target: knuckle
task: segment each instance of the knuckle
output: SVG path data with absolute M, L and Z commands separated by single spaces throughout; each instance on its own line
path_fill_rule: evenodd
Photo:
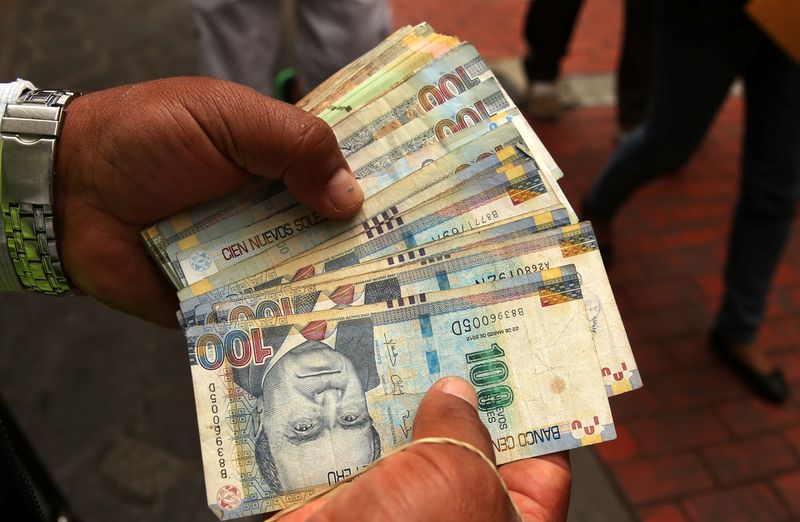
M 331 128 L 322 120 L 316 116 L 304 115 L 304 117 L 298 118 L 298 126 L 296 138 L 296 145 L 295 149 L 299 158 L 317 158 L 321 154 L 337 149 L 337 142 L 334 134 Z
M 282 112 L 281 124 L 274 131 L 283 137 L 283 154 L 277 163 L 279 175 L 288 186 L 292 185 L 296 186 L 302 181 L 316 183 L 323 181 L 333 173 L 337 156 L 339 152 L 337 140 L 331 128 L 321 119 L 298 109 L 291 107 Z

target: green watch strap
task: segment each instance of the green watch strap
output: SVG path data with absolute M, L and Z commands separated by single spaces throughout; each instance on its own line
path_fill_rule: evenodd
M 27 289 L 51 295 L 66 295 L 71 293 L 69 282 L 63 274 L 58 256 L 53 225 L 52 208 L 48 205 L 20 204 L 2 204 L 4 230 L 11 259 L 21 283 Z

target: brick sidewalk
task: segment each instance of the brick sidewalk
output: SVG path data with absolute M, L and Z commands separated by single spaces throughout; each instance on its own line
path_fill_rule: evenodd
M 617 226 L 617 260 L 608 273 L 644 380 L 643 389 L 614 399 L 612 403 L 619 439 L 597 447 L 597 452 L 613 473 L 618 484 L 643 521 L 783 520 L 800 518 L 800 397 L 796 394 L 787 406 L 778 409 L 756 399 L 710 355 L 704 341 L 722 291 L 721 272 L 739 172 L 742 103 L 735 98 L 728 101 L 702 148 L 686 168 L 674 176 L 654 182 L 636 195 L 620 214 Z M 557 124 L 536 126 L 536 130 L 566 174 L 561 184 L 570 201 L 578 204 L 611 152 L 615 118 L 612 107 L 572 111 Z M 760 340 L 780 362 L 796 390 L 800 390 L 800 326 L 797 319 L 800 312 L 800 238 L 795 236 L 784 255 Z
M 800 520 L 800 350 L 800 238 L 795 234 L 777 276 L 764 327 L 758 340 L 778 359 L 797 392 L 786 407 L 774 408 L 756 399 L 711 356 L 704 342 L 723 289 L 721 276 L 731 215 L 738 187 L 743 107 L 740 98 L 729 99 L 701 149 L 685 169 L 673 176 L 656 181 L 637 194 L 620 215 L 616 227 L 618 242 L 616 263 L 608 273 L 645 383 L 643 389 L 612 400 L 619 439 L 596 450 L 639 517 L 644 521 Z M 525 54 L 521 34 L 527 2 L 520 0 L 498 0 L 490 4 L 476 0 L 442 0 L 435 4 L 394 0 L 397 24 L 429 20 L 437 30 L 472 41 L 486 58 L 499 59 Z M 555 124 L 534 126 L 566 175 L 561 186 L 576 207 L 614 149 L 615 113 L 612 107 L 573 110 Z M 614 71 L 620 38 L 621 6 L 620 0 L 586 0 L 563 70 L 565 75 Z

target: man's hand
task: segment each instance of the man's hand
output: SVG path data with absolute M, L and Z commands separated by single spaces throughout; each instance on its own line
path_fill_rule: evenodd
M 76 286 L 111 306 L 164 325 L 175 325 L 176 294 L 147 254 L 138 234 L 142 228 L 194 205 L 220 197 L 256 176 L 282 181 L 301 202 L 329 218 L 344 218 L 356 213 L 364 196 L 353 178 L 329 126 L 321 120 L 294 107 L 263 96 L 246 87 L 210 78 L 175 78 L 120 87 L 81 96 L 68 107 L 58 150 L 55 178 L 55 220 L 63 268 Z
M 495 474 L 483 460 L 465 449 L 452 445 L 422 444 L 391 456 L 330 498 L 319 499 L 283 518 L 280 522 L 351 522 L 368 520 L 434 522 L 509 522 L 514 520 L 514 511 Z M 525 522 L 562 521 L 567 517 L 571 477 L 568 452 L 514 462 L 500 466 L 499 471 Z M 494 454 L 488 432 L 477 416 L 477 399 L 473 388 L 463 379 L 452 377 L 439 380 L 424 397 L 414 421 L 413 439 L 432 437 L 448 437 L 471 443 L 494 462 Z

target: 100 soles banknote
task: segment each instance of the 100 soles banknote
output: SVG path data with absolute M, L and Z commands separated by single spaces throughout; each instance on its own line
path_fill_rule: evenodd
M 274 272 L 267 277 L 247 278 L 215 290 L 188 297 L 180 302 L 180 315 L 184 327 L 216 322 L 212 306 L 216 303 L 277 286 L 292 287 L 298 292 L 304 291 L 303 281 L 312 278 L 314 282 L 327 282 L 345 280 L 385 268 L 398 267 L 405 263 L 429 259 L 440 260 L 462 250 L 475 248 L 514 238 L 523 238 L 538 231 L 569 224 L 571 220 L 570 213 L 560 206 L 497 222 L 494 226 L 467 231 L 462 234 L 447 236 L 438 241 L 409 249 L 378 259 L 326 272 L 325 262 L 307 266 L 303 271 L 290 277 L 281 276 Z M 255 318 L 285 314 L 280 306 L 268 311 L 267 307 L 255 309 Z
M 469 195 L 464 197 L 455 192 L 451 194 L 455 202 L 444 199 L 437 200 L 430 206 L 424 206 L 410 214 L 408 224 L 395 218 L 397 225 L 360 230 L 358 235 L 325 249 L 312 251 L 305 255 L 272 268 L 242 278 L 228 270 L 218 273 L 179 292 L 182 299 L 182 310 L 193 308 L 213 296 L 225 296 L 308 276 L 317 264 L 322 264 L 325 271 L 336 270 L 401 252 L 411 246 L 437 240 L 469 230 L 483 228 L 511 217 L 561 204 L 563 200 L 547 191 L 547 186 L 534 166 L 533 170 L 522 170 L 519 176 L 509 180 L 508 173 L 496 174 L 471 185 Z M 258 261 L 261 254 L 232 269 L 246 269 L 248 263 L 271 264 Z
M 178 252 L 175 257 L 186 280 L 190 285 L 243 262 L 268 250 L 269 267 L 291 259 L 314 248 L 335 243 L 352 236 L 366 224 L 376 226 L 437 196 L 443 195 L 468 179 L 493 166 L 488 163 L 494 149 L 501 147 L 507 149 L 497 164 L 525 161 L 524 153 L 509 145 L 521 141 L 521 136 L 512 125 L 504 125 L 455 150 L 450 154 L 416 172 L 415 176 L 406 176 L 393 182 L 378 193 L 367 197 L 360 211 L 349 220 L 327 221 L 306 207 L 298 206 L 271 219 Z M 476 156 L 485 158 L 467 169 L 470 159 Z M 239 270 L 250 270 L 246 267 Z
M 275 277 L 275 269 L 290 277 L 305 266 L 323 261 L 339 268 L 394 252 L 405 247 L 428 242 L 444 236 L 490 225 L 504 219 L 557 205 L 570 208 L 558 185 L 533 160 L 507 169 L 503 163 L 509 154 L 502 150 L 453 175 L 452 179 L 469 178 L 445 193 L 426 191 L 432 198 L 406 212 L 399 212 L 400 203 L 382 209 L 386 216 L 373 224 L 375 216 L 355 225 L 345 233 L 339 233 L 338 225 L 321 229 L 318 234 L 296 237 L 262 249 L 233 264 L 227 261 L 224 270 L 216 267 L 226 258 L 250 249 L 247 243 L 235 246 L 238 250 L 227 256 L 224 245 L 213 253 L 206 252 L 198 257 L 191 255 L 182 262 L 185 270 L 196 282 L 179 291 L 179 298 L 183 300 L 250 278 L 262 278 L 261 284 Z
M 500 113 L 483 124 L 476 124 L 454 134 L 450 134 L 408 154 L 387 168 L 365 174 L 359 181 L 367 199 L 366 208 L 350 221 L 371 217 L 373 212 L 383 211 L 389 207 L 377 209 L 368 202 L 373 195 L 382 194 L 379 200 L 388 204 L 387 195 L 392 193 L 396 201 L 403 196 L 402 190 L 408 187 L 394 187 L 395 184 L 433 163 L 438 163 L 435 168 L 443 168 L 442 174 L 450 173 L 480 159 L 500 147 L 527 139 L 528 133 L 522 117 Z M 256 238 L 273 230 L 280 229 L 293 236 L 300 232 L 308 232 L 321 222 L 321 217 L 308 208 L 296 205 L 279 215 L 272 214 L 267 219 L 227 231 L 215 238 L 201 242 L 193 235 L 167 245 L 165 258 L 169 260 L 161 265 L 172 280 L 179 280 L 178 289 L 190 284 L 187 280 L 196 281 L 210 276 L 218 270 L 215 258 L 210 257 L 207 262 L 198 262 L 198 266 L 204 266 L 204 272 L 200 277 L 191 271 L 187 275 L 183 271 L 187 266 L 180 261 L 187 258 L 186 251 L 199 252 L 212 252 L 217 244 L 223 248 L 240 240 L 244 237 Z M 272 241 L 265 235 L 260 248 L 271 246 L 283 239 L 275 233 Z M 245 261 L 237 256 L 229 259 L 224 263 Z M 233 223 L 232 218 L 227 218 L 225 223 Z M 410 183 L 417 184 L 418 175 Z M 285 192 L 278 195 L 283 202 Z M 276 207 L 270 199 L 270 207 Z
M 209 504 L 224 519 L 288 507 L 355 472 L 410 439 L 415 411 L 426 390 L 441 376 L 456 375 L 471 381 L 478 393 L 479 414 L 490 433 L 498 464 L 614 439 L 615 432 L 575 267 L 567 266 L 496 283 L 421 295 L 414 298 L 347 309 L 245 322 L 209 325 L 187 329 Z
M 601 260 L 593 230 L 587 221 L 577 225 L 569 225 L 470 249 L 465 248 L 439 259 L 423 258 L 419 261 L 372 272 L 365 272 L 348 278 L 319 283 L 312 278 L 219 302 L 213 306 L 219 322 L 255 319 L 257 313 L 261 316 L 298 314 L 407 298 L 415 295 L 516 277 L 573 263 L 582 278 L 582 291 L 608 396 L 612 396 L 640 387 L 639 373 Z

